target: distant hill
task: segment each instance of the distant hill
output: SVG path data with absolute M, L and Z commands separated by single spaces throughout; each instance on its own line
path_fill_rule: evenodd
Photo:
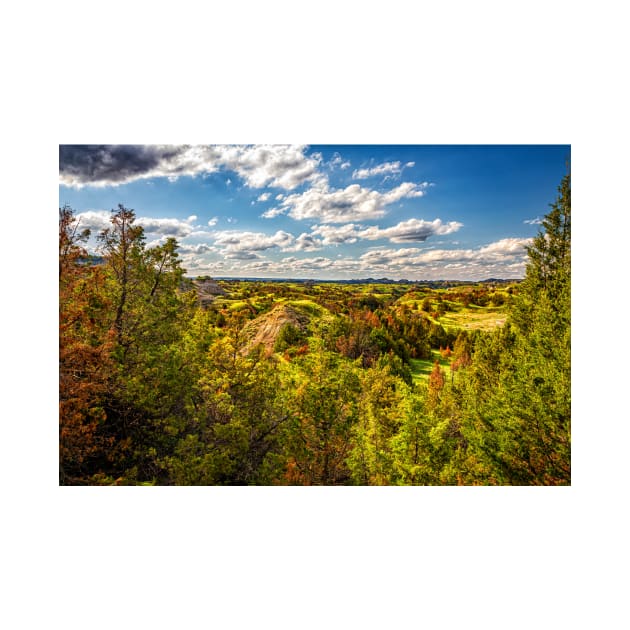
M 449 287 L 490 283 L 501 284 L 520 282 L 523 279 L 495 279 L 491 278 L 486 280 L 410 280 L 404 279 L 396 280 L 385 278 L 338 279 L 333 280 L 327 279 L 307 278 L 274 278 L 252 277 L 218 277 L 214 280 L 221 280 L 233 282 L 254 282 L 277 283 L 290 283 L 311 285 L 314 284 L 346 284 L 350 285 L 381 284 L 406 285 L 416 285 L 434 288 Z

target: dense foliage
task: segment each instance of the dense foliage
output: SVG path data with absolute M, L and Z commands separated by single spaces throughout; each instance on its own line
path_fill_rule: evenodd
M 133 211 L 121 205 L 112 214 L 110 227 L 98 235 L 103 264 L 93 264 L 84 248 L 88 238 L 68 206 L 59 210 L 60 372 L 60 484 L 378 484 L 570 484 L 570 179 L 568 175 L 529 250 L 525 280 L 506 287 L 481 284 L 441 288 L 412 285 L 343 286 L 336 284 L 222 283 L 227 296 L 201 303 L 195 285 L 184 276 L 174 238 L 149 248 Z M 474 317 L 488 312 L 494 325 L 475 330 L 461 326 L 462 317 Z

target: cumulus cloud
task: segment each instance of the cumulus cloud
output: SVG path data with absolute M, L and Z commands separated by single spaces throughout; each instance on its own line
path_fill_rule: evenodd
M 135 224 L 141 225 L 147 233 L 152 233 L 179 238 L 184 238 L 190 235 L 194 229 L 193 222 L 197 218 L 193 216 L 184 221 L 172 218 L 160 218 L 138 217 Z
M 409 264 L 421 254 L 422 250 L 415 248 L 406 248 L 402 249 L 377 249 L 366 252 L 360 256 L 360 262 L 363 264 L 364 268 L 376 266 L 388 266 L 404 264 Z
M 380 218 L 386 214 L 386 206 L 405 198 L 421 197 L 424 193 L 421 185 L 405 182 L 393 189 L 383 193 L 355 184 L 350 185 L 344 189 L 331 189 L 326 185 L 312 187 L 301 193 L 294 193 L 285 197 L 278 208 L 271 211 L 264 218 L 269 218 L 285 212 L 291 217 L 298 220 L 311 219 L 327 223 L 343 223 Z
M 334 262 L 330 258 L 318 256 L 319 257 L 303 258 L 287 258 L 282 260 L 282 265 L 289 268 L 294 271 L 307 270 L 318 270 L 325 269 L 331 266 Z
M 503 257 L 512 255 L 521 255 L 525 253 L 527 246 L 531 244 L 532 240 L 531 238 L 505 238 L 483 247 L 479 251 L 479 255 L 489 257 L 494 256 Z
M 381 277 L 419 279 L 481 279 L 487 277 L 517 278 L 523 275 L 526 262 L 525 247 L 532 239 L 508 238 L 478 248 L 446 250 L 426 250 L 416 247 L 399 248 L 379 247 L 371 249 L 356 258 L 340 255 L 335 258 L 324 256 L 288 256 L 278 260 L 264 257 L 264 252 L 237 250 L 221 254 L 230 266 L 229 271 L 238 275 L 250 275 L 258 271 L 277 277 Z M 308 243 L 309 234 L 304 234 L 294 240 L 293 248 L 279 251 L 310 251 L 295 247 L 298 241 Z
M 193 254 L 198 255 L 217 251 L 217 248 L 206 244 L 198 244 L 194 245 L 187 244 L 183 245 L 180 245 L 178 249 L 179 253 L 184 254 Z
M 70 187 L 120 185 L 144 178 L 163 177 L 174 179 L 185 175 L 190 176 L 213 173 L 221 169 L 236 172 L 250 188 L 259 188 L 270 186 L 291 190 L 308 181 L 314 182 L 321 178 L 318 168 L 321 161 L 321 155 L 305 155 L 306 147 L 301 145 L 255 145 L 251 146 L 235 145 L 59 145 L 60 183 Z
M 313 181 L 319 176 L 318 167 L 322 157 L 318 155 L 305 156 L 306 145 L 265 145 L 243 146 L 218 145 L 209 148 L 217 164 L 223 168 L 236 172 L 250 188 L 262 188 L 268 186 L 291 190 L 308 181 Z
M 272 195 L 268 192 L 264 192 L 266 193 L 262 193 L 257 199 L 257 201 L 262 202 L 268 201 L 271 196 Z
M 325 245 L 337 245 L 345 243 L 353 243 L 358 240 L 361 226 L 356 225 L 351 223 L 339 226 L 331 225 L 316 225 L 311 229 L 312 234 L 317 235 L 322 237 L 322 243 Z
M 239 260 L 247 260 L 258 259 L 259 255 L 253 252 L 243 251 L 228 251 L 225 255 L 226 259 Z
M 207 222 L 208 226 L 213 227 L 218 224 L 218 217 L 214 216 L 216 217 L 213 217 Z
M 408 248 L 398 249 L 384 248 L 371 250 L 360 257 L 361 261 L 374 265 L 401 266 L 407 269 L 426 266 L 433 267 L 440 267 L 460 265 L 490 265 L 499 264 L 503 266 L 524 264 L 526 256 L 526 248 L 532 239 L 508 238 L 484 246 L 477 249 L 448 249 L 422 250 L 418 248 Z
M 272 235 L 257 232 L 233 231 L 219 231 L 214 234 L 214 244 L 222 248 L 220 252 L 231 257 L 236 257 L 231 254 L 242 253 L 251 253 L 276 248 L 283 248 L 292 246 L 295 240 L 292 234 L 279 230 Z
M 321 240 L 315 238 L 312 234 L 302 233 L 297 237 L 292 245 L 283 248 L 282 251 L 315 251 L 321 249 L 324 244 Z
M 287 212 L 288 208 L 283 208 L 275 207 L 267 210 L 260 215 L 262 218 L 266 218 L 270 219 L 285 213 Z
M 375 240 L 386 238 L 395 243 L 424 242 L 428 238 L 435 235 L 446 235 L 454 232 L 460 229 L 463 224 L 455 221 L 451 221 L 445 224 L 439 219 L 428 221 L 413 218 L 406 221 L 401 222 L 394 226 L 382 229 L 377 227 L 370 227 L 357 233 L 360 239 Z
M 312 233 L 322 237 L 323 244 L 327 245 L 332 244 L 353 243 L 359 240 L 372 240 L 387 239 L 391 242 L 396 243 L 425 242 L 430 236 L 450 234 L 460 229 L 463 224 L 453 221 L 444 224 L 440 219 L 428 221 L 413 218 L 388 228 L 380 228 L 376 226 L 364 227 L 353 223 L 339 226 L 331 225 L 317 225 L 312 228 Z
M 76 218 L 81 229 L 89 228 L 93 234 L 108 228 L 111 227 L 111 219 L 112 213 L 105 210 L 89 210 L 75 214 Z
M 194 227 L 194 222 L 198 219 L 194 214 L 185 220 L 169 218 L 136 217 L 135 224 L 142 226 L 145 232 L 150 235 L 155 234 L 166 237 L 185 238 L 193 233 Z M 83 212 L 77 213 L 76 218 L 80 221 L 79 225 L 83 228 L 89 228 L 93 233 L 97 233 L 103 230 L 111 227 L 111 219 L 114 213 L 104 210 L 88 210 Z

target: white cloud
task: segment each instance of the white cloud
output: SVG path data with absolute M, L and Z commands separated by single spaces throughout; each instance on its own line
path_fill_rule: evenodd
M 382 277 L 416 279 L 447 279 L 476 280 L 491 277 L 517 278 L 523 275 L 526 262 L 525 247 L 531 239 L 508 238 L 473 249 L 441 250 L 426 250 L 415 247 L 401 248 L 374 248 L 355 258 L 340 255 L 334 258 L 323 256 L 298 257 L 289 256 L 276 260 L 264 258 L 258 250 L 233 250 L 222 254 L 223 260 L 230 261 L 229 271 L 237 275 L 251 275 L 255 272 L 263 272 L 270 277 L 319 277 L 323 278 L 362 277 Z M 298 242 L 305 244 L 309 242 L 310 234 L 303 234 L 295 240 L 292 248 L 281 248 L 281 251 L 309 251 L 295 246 Z M 256 240 L 266 236 L 250 233 L 249 240 Z M 265 237 L 273 239 L 278 234 Z M 240 246 L 246 246 L 244 238 Z
M 94 234 L 108 228 L 111 227 L 111 220 L 112 213 L 105 210 L 88 210 L 75 215 L 80 229 L 89 228 Z
M 536 217 L 536 218 L 528 220 L 524 220 L 523 223 L 531 225 L 541 225 L 542 223 L 542 219 L 538 217 Z
M 532 239 L 507 238 L 476 249 L 430 250 L 423 250 L 418 248 L 392 249 L 387 248 L 372 250 L 364 254 L 360 257 L 362 261 L 382 265 L 402 265 L 406 268 L 429 266 L 441 267 L 458 264 L 490 266 L 494 264 L 499 264 L 503 266 L 524 264 L 526 256 L 526 247 Z
M 479 255 L 483 257 L 501 257 L 519 255 L 525 254 L 525 248 L 532 243 L 532 238 L 505 238 L 481 248 L 479 251 Z
M 352 175 L 353 179 L 365 179 L 373 176 L 391 174 L 398 174 L 402 171 L 400 160 L 395 162 L 388 162 L 369 168 L 358 169 L 354 171 Z
M 218 154 L 218 163 L 222 166 L 238 173 L 249 187 L 256 188 L 271 186 L 290 190 L 307 181 L 312 181 L 319 175 L 318 168 L 322 156 L 305 156 L 306 147 L 294 145 L 257 145 L 253 146 L 218 146 L 213 148 Z
M 293 245 L 285 247 L 281 250 L 286 252 L 295 251 L 316 251 L 322 248 L 324 244 L 321 240 L 315 238 L 312 234 L 302 233 L 294 241 Z
M 269 192 L 264 192 L 266 193 L 262 193 L 257 199 L 257 201 L 262 202 L 268 201 L 271 195 Z
M 342 170 L 348 169 L 351 165 L 350 161 L 344 160 L 338 152 L 335 152 L 332 158 L 328 163 L 331 168 L 339 167 Z
M 183 265 L 186 268 L 190 275 L 207 275 L 205 274 L 213 275 L 225 272 L 226 268 L 226 264 L 224 260 L 216 261 L 209 261 L 203 258 L 196 258 L 190 255 L 184 255 L 182 258 Z
M 222 231 L 214 233 L 214 244 L 222 248 L 221 253 L 227 255 L 245 252 L 249 253 L 266 250 L 274 248 L 284 248 L 293 245 L 295 238 L 290 234 L 280 230 L 272 235 L 256 232 L 243 232 L 242 231 Z
M 322 237 L 323 245 L 349 243 L 353 243 L 359 240 L 372 240 L 387 239 L 391 242 L 399 243 L 423 242 L 428 238 L 435 235 L 446 235 L 456 231 L 462 227 L 461 223 L 452 221 L 445 224 L 439 219 L 428 221 L 413 218 L 388 228 L 380 228 L 376 226 L 363 227 L 352 223 L 340 226 L 332 225 L 317 225 L 312 228 L 312 233 Z
M 183 244 L 178 247 L 178 252 L 182 254 L 193 254 L 198 255 L 217 251 L 216 247 L 205 244 L 200 244 L 193 245 L 187 244 Z
M 422 254 L 422 250 L 416 248 L 392 249 L 384 248 L 386 249 L 377 249 L 366 252 L 360 256 L 360 260 L 364 268 L 378 266 L 399 266 L 402 264 L 408 264 Z
M 382 229 L 377 227 L 370 227 L 357 233 L 360 239 L 375 240 L 385 238 L 394 243 L 423 242 L 430 236 L 450 234 L 460 229 L 463 224 L 455 221 L 444 223 L 439 219 L 428 221 L 413 218 L 406 221 L 401 222 L 394 226 Z
M 322 243 L 325 245 L 336 245 L 346 243 L 353 243 L 357 241 L 359 237 L 359 230 L 360 226 L 351 223 L 339 226 L 331 225 L 317 225 L 312 228 L 311 233 L 322 237 Z
M 293 218 L 298 220 L 311 219 L 326 223 L 345 223 L 380 218 L 386 214 L 386 206 L 405 198 L 421 197 L 424 193 L 420 186 L 413 183 L 406 182 L 393 189 L 384 193 L 362 187 L 358 184 L 353 184 L 343 189 L 331 189 L 326 185 L 313 187 L 301 193 L 290 194 L 281 203 L 280 209 L 273 209 L 274 215 L 268 214 L 266 218 L 285 212 Z
M 196 220 L 197 216 L 192 216 L 184 221 L 178 219 L 164 218 L 137 217 L 136 224 L 141 225 L 147 233 L 152 233 L 180 238 L 184 238 L 190 235 L 194 229 L 192 223 Z
M 216 217 L 212 217 L 208 222 L 208 226 L 213 227 L 218 224 L 218 217 L 214 216 Z
M 288 208 L 284 208 L 274 207 L 276 208 L 271 208 L 267 210 L 260 215 L 263 218 L 271 219 L 287 212 Z
M 193 215 L 184 220 L 169 218 L 136 217 L 135 224 L 143 227 L 146 234 L 157 234 L 163 236 L 172 236 L 178 238 L 184 238 L 190 235 L 194 229 L 193 223 L 197 220 L 197 216 Z M 75 214 L 81 228 L 89 228 L 96 236 L 100 231 L 112 227 L 111 220 L 114 213 L 104 210 L 89 210 Z

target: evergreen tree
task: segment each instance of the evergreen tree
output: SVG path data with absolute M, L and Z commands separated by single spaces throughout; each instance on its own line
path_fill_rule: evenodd
M 553 485 L 570 483 L 570 418 L 571 414 L 570 365 L 570 176 L 566 175 L 560 186 L 558 198 L 543 222 L 544 232 L 537 235 L 528 251 L 529 260 L 526 274 L 504 332 L 494 336 L 494 347 L 480 345 L 467 379 L 466 411 L 463 430 L 469 445 L 469 453 L 476 462 L 486 481 L 492 483 Z
M 285 437 L 286 454 L 288 458 L 285 478 L 288 483 L 307 485 L 338 485 L 350 482 L 350 474 L 347 459 L 351 449 L 351 431 L 356 422 L 358 392 L 360 387 L 356 364 L 322 348 L 317 348 L 291 365 L 295 368 L 285 385 L 292 393 L 287 399 L 290 416 Z
M 135 223 L 135 212 L 120 204 L 111 216 L 111 227 L 102 231 L 98 238 L 105 261 L 106 284 L 105 292 L 111 306 L 107 311 L 115 342 L 112 354 L 116 368 L 111 376 L 106 404 L 108 438 L 113 440 L 111 474 L 127 481 L 158 479 L 163 473 L 158 461 L 174 447 L 174 439 L 170 428 L 190 405 L 189 372 L 180 346 L 187 318 L 192 312 L 194 300 L 192 293 L 182 293 L 181 288 L 183 273 L 177 253 L 177 242 L 169 238 L 164 244 L 153 247 L 146 246 L 143 228 Z

